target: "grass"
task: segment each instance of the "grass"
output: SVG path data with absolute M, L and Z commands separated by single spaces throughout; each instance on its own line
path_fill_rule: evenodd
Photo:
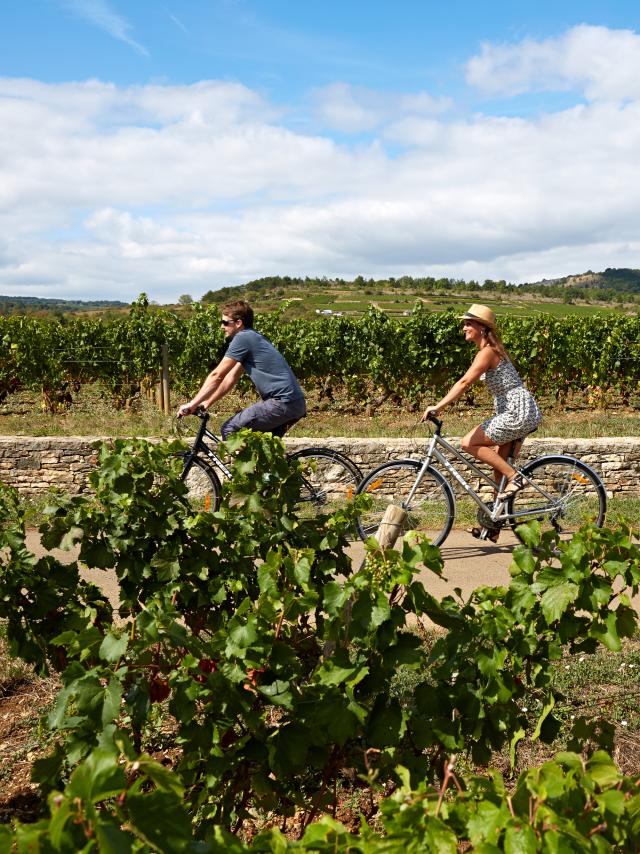
M 610 526 L 618 522 L 623 521 L 637 525 L 637 520 L 640 519 L 640 498 L 636 497 L 615 497 L 607 499 L 607 525 Z
M 559 712 L 571 719 L 578 713 L 583 714 L 604 711 L 611 721 L 627 728 L 629 732 L 640 732 L 640 639 L 636 638 L 627 642 L 620 654 L 602 651 L 593 655 L 582 655 L 568 657 L 558 664 L 556 671 L 555 685 L 566 697 L 559 707 Z
M 56 503 L 56 499 L 60 497 L 63 493 L 58 489 L 53 488 L 44 493 L 34 496 L 26 496 L 22 495 L 20 498 L 20 505 L 24 513 L 24 522 L 27 530 L 39 527 L 45 520 L 45 509 L 50 505 Z
M 0 434 L 11 436 L 59 436 L 69 435 L 122 437 L 127 436 L 172 436 L 175 419 L 159 412 L 156 406 L 146 399 L 138 400 L 130 411 L 115 409 L 109 399 L 102 397 L 98 386 L 87 386 L 82 388 L 69 409 L 53 415 L 41 412 L 37 394 L 25 392 L 11 396 L 0 407 Z M 332 404 L 317 400 L 311 393 L 308 397 L 309 415 L 294 427 L 290 435 L 294 437 L 324 438 L 337 436 L 355 438 L 383 437 L 396 438 L 427 438 L 430 434 L 429 425 L 418 424 L 420 414 L 388 403 L 378 408 L 375 415 L 369 416 L 346 401 L 338 400 Z M 636 408 L 596 410 L 575 403 L 573 409 L 560 409 L 543 400 L 541 404 L 545 418 L 535 437 L 590 438 L 609 436 L 640 436 L 640 420 Z M 487 397 L 481 406 L 471 409 L 459 405 L 446 412 L 444 436 L 463 436 L 491 413 L 491 401 Z M 223 420 L 255 400 L 251 394 L 231 393 L 220 402 L 213 413 L 212 423 L 217 427 Z M 172 402 L 174 411 L 185 398 L 174 398 Z
M 561 696 L 554 709 L 554 715 L 560 722 L 560 730 L 552 743 L 524 742 L 519 751 L 517 767 L 510 770 L 507 749 L 490 763 L 508 776 L 516 776 L 523 768 L 536 766 L 551 758 L 558 752 L 567 748 L 575 721 L 580 717 L 592 723 L 601 720 L 610 725 L 614 736 L 614 756 L 621 771 L 628 775 L 640 773 L 640 637 L 637 633 L 633 638 L 623 641 L 622 650 L 616 653 L 603 649 L 592 655 L 579 654 L 566 656 L 554 666 L 553 687 Z M 416 685 L 425 679 L 425 673 L 417 673 L 408 667 L 400 666 L 389 692 L 403 703 L 408 703 Z M 535 727 L 538 701 L 532 697 L 529 706 L 531 732 Z M 425 640 L 431 646 L 438 637 L 439 630 L 426 631 Z M 459 768 L 471 772 L 478 772 L 462 757 Z
M 419 423 L 420 414 L 390 408 L 371 417 L 361 413 L 343 413 L 326 410 L 320 412 L 311 410 L 307 418 L 297 424 L 291 433 L 292 436 L 322 437 L 341 436 L 353 438 L 383 437 L 416 439 L 430 437 L 430 426 Z M 563 438 L 593 438 L 613 436 L 626 437 L 640 437 L 640 419 L 636 410 L 609 410 L 595 411 L 585 409 L 571 412 L 550 410 L 543 407 L 545 417 L 542 425 L 535 434 L 536 438 L 556 437 Z M 443 435 L 451 437 L 463 436 L 488 416 L 491 410 L 488 405 L 485 409 L 451 409 L 445 415 L 445 424 Z
M 585 316 L 604 315 L 613 315 L 623 313 L 622 309 L 617 307 L 581 304 L 571 304 L 560 302 L 542 301 L 538 302 L 518 300 L 512 300 L 507 297 L 503 299 L 493 299 L 483 295 L 482 303 L 491 307 L 495 312 L 497 316 L 504 315 L 523 317 L 542 315 L 557 317 L 566 317 L 572 315 Z M 434 298 L 430 300 L 423 300 L 431 310 L 459 310 L 461 305 L 469 301 L 469 296 L 461 298 Z
M 97 384 L 83 387 L 70 408 L 55 414 L 44 413 L 40 407 L 40 401 L 36 393 L 24 392 L 10 396 L 0 407 L 0 434 L 20 436 L 106 436 L 111 437 L 134 436 L 167 436 L 172 434 L 172 418 L 164 415 L 147 399 L 138 400 L 132 410 L 116 409 L 108 397 L 103 397 Z
M 363 315 L 373 303 L 386 312 L 396 314 L 405 309 L 412 309 L 418 300 L 430 311 L 458 310 L 472 302 L 480 301 L 494 309 L 498 316 L 505 314 L 522 317 L 540 315 L 548 315 L 554 317 L 608 315 L 637 313 L 639 307 L 634 303 L 623 304 L 576 302 L 568 303 L 556 298 L 545 299 L 533 294 L 506 294 L 469 292 L 451 293 L 413 291 L 367 287 L 363 290 L 332 288 L 313 293 L 306 290 L 293 290 L 281 297 L 265 296 L 254 300 L 254 306 L 261 311 L 276 309 L 285 299 L 294 298 L 296 316 L 315 317 L 315 311 L 326 309 L 347 311 L 350 315 Z
M 553 712 L 563 722 L 556 749 L 562 749 L 568 731 L 577 719 L 582 718 L 591 721 L 601 718 L 613 728 L 615 741 L 614 756 L 621 771 L 627 774 L 636 774 L 640 772 L 640 639 L 637 635 L 624 643 L 621 652 L 615 653 L 602 650 L 592 655 L 577 655 L 565 657 L 556 667 L 554 686 L 564 696 Z

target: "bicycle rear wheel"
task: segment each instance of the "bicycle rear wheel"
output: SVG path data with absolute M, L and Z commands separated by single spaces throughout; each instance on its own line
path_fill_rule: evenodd
M 220 497 L 220 482 L 215 472 L 210 465 L 199 457 L 193 457 L 189 460 L 189 454 L 185 453 L 178 455 L 182 461 L 183 465 L 181 477 L 187 488 L 187 499 L 193 510 L 203 510 L 212 512 L 218 509 Z
M 536 519 L 544 530 L 556 530 L 563 540 L 570 539 L 581 526 L 589 522 L 600 528 L 604 522 L 606 510 L 606 492 L 600 477 L 585 463 L 568 456 L 547 456 L 535 460 L 523 467 L 522 472 L 535 483 L 536 487 L 528 485 L 507 502 L 507 512 L 514 514 L 511 525 L 515 530 L 519 524 Z
M 354 496 L 362 476 L 358 467 L 347 457 L 328 448 L 315 447 L 303 449 L 288 456 L 288 460 L 301 462 L 301 477 L 300 500 L 296 508 L 301 518 L 311 518 L 321 514 L 330 514 L 341 507 Z
M 455 513 L 455 500 L 450 486 L 443 476 L 433 467 L 428 467 L 410 502 L 407 500 L 423 464 L 415 460 L 400 460 L 382 464 L 364 479 L 357 490 L 358 494 L 369 494 L 374 502 L 371 509 L 364 512 L 358 517 L 358 529 L 362 539 L 375 535 L 388 505 L 393 504 L 403 508 L 408 512 L 401 535 L 410 530 L 415 530 L 427 535 L 434 545 L 440 545 L 447 537 L 451 529 Z

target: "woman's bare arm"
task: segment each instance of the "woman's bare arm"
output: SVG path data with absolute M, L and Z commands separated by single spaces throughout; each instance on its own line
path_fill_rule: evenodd
M 438 403 L 426 409 L 422 420 L 425 421 L 429 414 L 437 415 L 447 406 L 459 399 L 484 373 L 497 365 L 500 359 L 491 347 L 485 347 L 478 351 L 471 365 L 464 375 L 458 380 Z

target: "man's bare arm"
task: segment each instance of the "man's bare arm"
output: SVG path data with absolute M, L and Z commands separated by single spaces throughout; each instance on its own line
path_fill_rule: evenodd
M 238 362 L 226 375 L 216 390 L 208 397 L 202 401 L 202 405 L 207 409 L 211 406 L 211 404 L 225 396 L 237 383 L 244 372 L 242 365 Z
M 232 358 L 224 357 L 221 361 L 209 374 L 198 392 L 188 403 L 181 406 L 178 411 L 178 418 L 193 413 L 201 405 L 208 405 L 224 396 L 237 382 L 243 371 L 242 365 Z

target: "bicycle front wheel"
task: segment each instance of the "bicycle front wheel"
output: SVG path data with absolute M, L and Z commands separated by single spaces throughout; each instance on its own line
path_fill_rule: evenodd
M 408 498 L 422 468 L 422 463 L 414 460 L 398 460 L 381 465 L 367 476 L 360 485 L 357 493 L 370 495 L 373 502 L 371 509 L 364 512 L 358 517 L 358 529 L 362 539 L 375 535 L 388 505 L 393 504 L 405 509 L 407 513 L 401 536 L 409 530 L 415 530 L 427 535 L 434 545 L 440 545 L 447 537 L 451 529 L 455 513 L 455 500 L 450 486 L 440 472 L 431 467 L 427 468 L 410 501 Z
M 220 482 L 212 467 L 199 457 L 193 457 L 189 460 L 189 454 L 178 454 L 183 464 L 181 477 L 187 489 L 186 497 L 191 507 L 195 510 L 204 510 L 208 512 L 212 512 L 218 509 L 220 497 Z
M 507 504 L 507 512 L 514 515 L 511 524 L 514 529 L 521 524 L 536 519 L 544 530 L 556 530 L 564 541 L 570 539 L 579 528 L 588 523 L 601 527 L 604 522 L 606 510 L 606 494 L 604 486 L 598 475 L 584 463 L 569 456 L 547 456 L 535 460 L 523 467 L 522 472 L 533 482 L 517 493 Z
M 297 506 L 298 513 L 303 518 L 311 518 L 321 514 L 329 514 L 338 509 L 354 496 L 362 475 L 357 466 L 347 457 L 328 448 L 307 448 L 289 455 L 289 460 L 301 462 L 301 477 L 300 500 Z

